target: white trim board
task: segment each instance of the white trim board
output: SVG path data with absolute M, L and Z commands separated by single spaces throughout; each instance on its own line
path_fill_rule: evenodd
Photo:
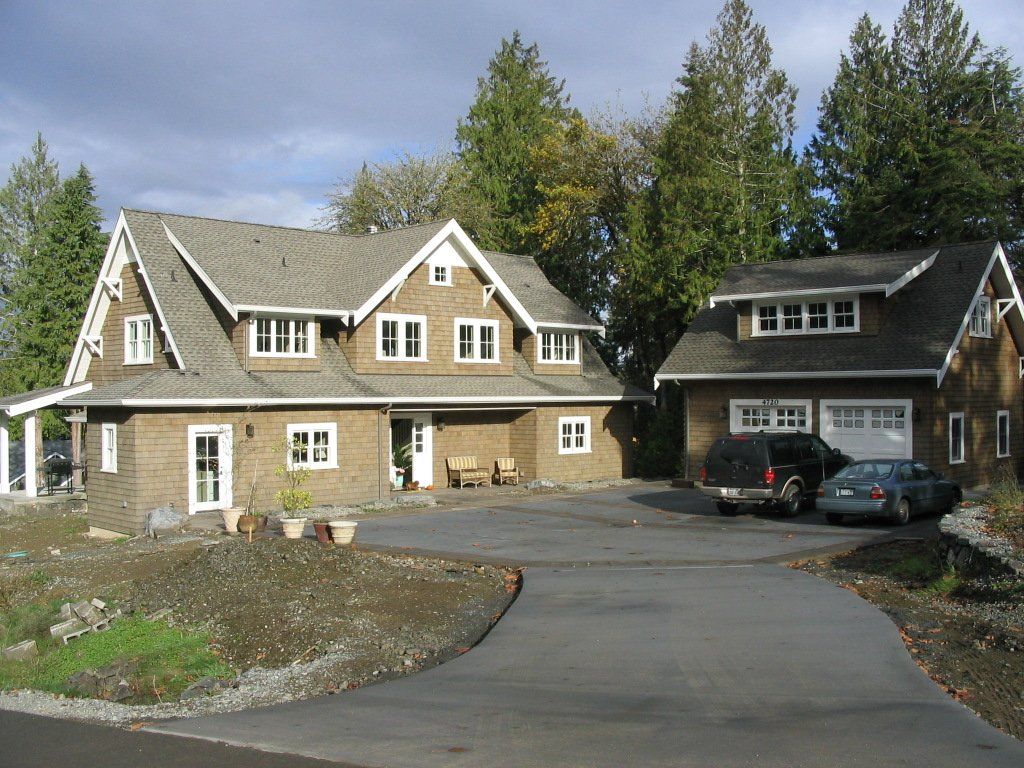
M 756 380 L 761 379 L 770 380 L 800 378 L 821 379 L 844 378 L 897 378 L 936 377 L 937 371 L 933 369 L 906 369 L 902 370 L 840 371 L 792 372 L 776 372 L 685 374 L 655 374 L 655 384 L 664 381 L 739 380 Z
M 813 432 L 813 399 L 785 398 L 777 398 L 767 397 L 763 398 L 731 399 L 729 403 L 729 420 L 731 432 L 744 432 L 750 430 L 741 425 L 736 412 L 737 408 L 748 407 L 775 409 L 783 408 L 800 407 L 805 409 L 806 424 L 802 431 Z M 801 429 L 797 427 L 778 427 L 773 425 L 767 428 L 773 430 L 779 429 L 784 430 Z
M 515 397 L 396 397 L 354 398 L 191 398 L 157 399 L 130 398 L 99 401 L 68 401 L 66 405 L 78 407 L 122 407 L 157 408 L 241 406 L 265 407 L 283 405 L 355 405 L 390 406 L 395 403 L 404 404 L 442 405 L 457 404 L 491 404 L 526 405 L 590 403 L 646 402 L 654 404 L 656 398 L 652 396 L 623 396 L 561 396 Z

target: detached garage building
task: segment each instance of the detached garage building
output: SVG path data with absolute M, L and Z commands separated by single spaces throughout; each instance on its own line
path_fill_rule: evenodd
M 685 472 L 693 478 L 713 440 L 724 433 L 766 430 L 800 430 L 818 434 L 831 446 L 855 457 L 918 458 L 968 488 L 989 484 L 1003 465 L 1019 473 L 1024 450 L 1024 388 L 1021 380 L 1024 349 L 1024 307 L 1002 246 L 992 241 L 879 254 L 838 255 L 731 267 L 706 308 L 699 313 L 656 375 L 656 387 L 671 382 L 685 387 L 686 421 Z

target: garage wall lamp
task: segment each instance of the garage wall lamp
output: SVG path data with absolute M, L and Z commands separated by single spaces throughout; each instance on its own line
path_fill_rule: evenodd
M 253 438 L 255 433 L 254 424 L 250 423 L 247 423 L 245 428 L 246 438 Z
M 728 419 L 728 405 L 723 404 L 720 409 L 720 419 L 724 420 Z
M 446 423 L 444 417 L 440 417 L 437 422 L 437 429 L 439 432 L 443 432 L 446 426 Z
M 915 407 L 912 412 L 912 418 L 914 422 L 919 422 L 921 419 L 921 410 L 919 407 Z

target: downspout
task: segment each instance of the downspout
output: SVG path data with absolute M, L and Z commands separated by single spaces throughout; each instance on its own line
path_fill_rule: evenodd
M 684 467 L 683 478 L 690 477 L 690 452 L 689 448 L 690 436 L 690 390 L 688 386 L 683 386 L 683 400 L 684 434 L 683 438 L 684 442 L 683 449 L 683 455 Z
M 382 416 L 388 415 L 394 404 L 390 403 L 379 409 L 378 415 L 377 436 L 377 458 L 378 470 L 377 474 L 378 482 L 378 499 L 383 499 L 383 486 L 381 468 L 381 442 Z

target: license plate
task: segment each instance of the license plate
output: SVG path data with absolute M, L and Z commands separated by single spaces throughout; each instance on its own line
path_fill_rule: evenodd
M 854 494 L 854 489 L 850 488 L 840 488 L 837 492 L 837 496 L 847 496 L 852 497 Z
M 743 490 L 739 488 L 726 488 L 726 495 L 731 497 L 740 496 Z

